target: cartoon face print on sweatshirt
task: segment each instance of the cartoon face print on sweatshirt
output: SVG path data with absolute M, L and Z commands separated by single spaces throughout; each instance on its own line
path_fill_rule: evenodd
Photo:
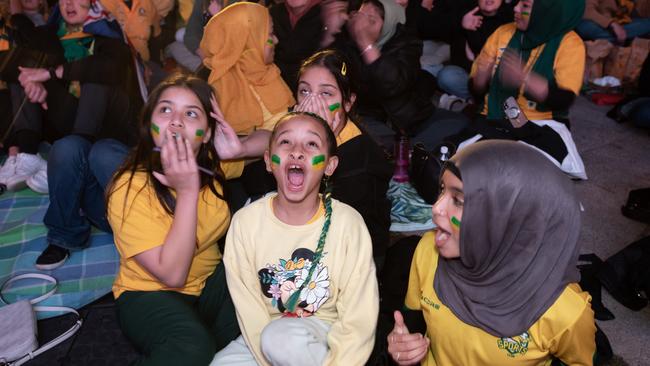
M 258 274 L 264 296 L 272 299 L 272 303 L 279 311 L 288 315 L 307 317 L 314 313 L 326 302 L 330 295 L 330 282 L 328 268 L 320 261 L 316 266 L 309 283 L 305 284 L 300 293 L 296 311 L 291 314 L 284 306 L 292 294 L 300 288 L 307 278 L 313 263 L 314 251 L 300 247 L 293 252 L 290 259 L 280 259 L 277 264 L 267 264 L 265 268 L 259 270 Z

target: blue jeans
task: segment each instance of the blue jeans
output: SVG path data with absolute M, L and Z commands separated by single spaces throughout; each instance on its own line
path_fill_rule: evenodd
M 80 249 L 87 246 L 91 231 L 91 224 L 104 231 L 112 232 L 105 214 L 105 205 L 104 191 L 113 174 L 124 160 L 129 150 L 127 146 L 115 140 L 109 139 L 100 140 L 94 144 L 88 140 L 77 135 L 70 135 L 56 141 L 49 152 L 48 163 L 48 182 L 50 203 L 44 218 L 44 223 L 48 229 L 47 242 L 68 249 Z
M 446 65 L 438 72 L 437 79 L 438 85 L 440 89 L 449 94 L 454 95 L 463 99 L 469 99 L 471 96 L 468 86 L 469 76 L 466 70 L 456 65 Z
M 576 28 L 576 32 L 585 40 L 591 40 L 604 39 L 615 43 L 616 38 L 614 33 L 608 29 L 602 27 L 596 23 L 590 20 L 583 19 Z M 650 34 L 650 18 L 633 18 L 631 22 L 622 26 L 626 32 L 628 40 L 633 38 Z

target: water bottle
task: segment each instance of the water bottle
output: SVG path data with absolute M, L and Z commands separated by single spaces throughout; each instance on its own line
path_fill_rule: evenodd
M 395 145 L 395 168 L 394 173 L 392 179 L 397 182 L 402 183 L 408 182 L 409 180 L 408 170 L 410 157 L 409 154 L 410 151 L 408 137 L 406 136 L 400 136 L 399 141 Z

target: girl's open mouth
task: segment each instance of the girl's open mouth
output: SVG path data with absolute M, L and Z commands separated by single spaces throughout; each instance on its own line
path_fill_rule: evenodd
M 296 164 L 288 165 L 287 172 L 287 176 L 290 190 L 300 190 L 302 187 L 304 182 L 305 176 L 303 167 Z

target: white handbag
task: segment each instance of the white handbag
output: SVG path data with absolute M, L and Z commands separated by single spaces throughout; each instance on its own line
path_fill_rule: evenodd
M 80 328 L 82 324 L 82 319 L 74 308 L 54 306 L 32 306 L 50 297 L 57 291 L 57 281 L 53 276 L 37 273 L 29 273 L 11 277 L 0 288 L 0 301 L 9 305 L 0 307 L 0 365 L 9 365 L 16 366 L 21 365 L 63 342 L 75 334 Z M 55 312 L 72 313 L 76 315 L 77 319 L 73 326 L 61 335 L 45 344 L 39 348 L 37 338 L 37 325 L 35 312 Z M 38 279 L 47 281 L 53 284 L 52 289 L 40 296 L 31 300 L 23 300 L 9 304 L 1 294 L 9 284 L 24 279 Z

